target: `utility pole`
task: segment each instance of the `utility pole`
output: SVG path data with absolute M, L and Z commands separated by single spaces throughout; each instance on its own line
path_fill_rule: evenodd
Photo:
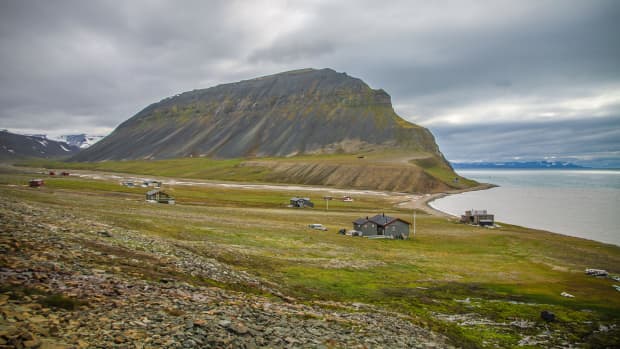
M 414 208 L 413 215 L 413 236 L 415 240 L 416 232 L 416 211 Z
M 324 196 L 323 199 L 325 200 L 326 204 L 326 211 L 328 211 L 329 207 L 329 201 L 333 199 L 333 197 L 329 196 Z

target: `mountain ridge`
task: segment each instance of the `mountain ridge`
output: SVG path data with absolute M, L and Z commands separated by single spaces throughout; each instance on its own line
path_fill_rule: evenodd
M 61 142 L 49 139 L 44 135 L 23 135 L 10 132 L 6 130 L 0 130 L 0 160 L 14 160 L 30 158 L 35 158 L 56 159 L 69 157 L 79 152 L 80 148 L 69 144 L 65 142 Z
M 590 168 L 563 161 L 542 161 L 510 161 L 506 162 L 502 161 L 494 162 L 452 162 L 451 165 L 456 169 L 586 169 Z

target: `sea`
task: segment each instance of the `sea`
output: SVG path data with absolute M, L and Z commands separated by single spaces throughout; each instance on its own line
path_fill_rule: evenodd
M 499 186 L 491 189 L 446 196 L 429 203 L 433 208 L 459 217 L 466 210 L 474 209 L 479 210 L 484 209 L 495 215 L 496 222 L 503 222 L 588 239 L 620 246 L 620 170 L 596 170 L 584 169 L 568 170 L 558 169 L 522 170 L 484 169 L 457 170 L 459 175 L 481 182 L 494 184 Z

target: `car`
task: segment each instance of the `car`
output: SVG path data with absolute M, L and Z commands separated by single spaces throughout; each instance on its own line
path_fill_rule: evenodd
M 308 227 L 316 230 L 327 231 L 328 229 L 324 226 L 321 224 L 309 224 Z

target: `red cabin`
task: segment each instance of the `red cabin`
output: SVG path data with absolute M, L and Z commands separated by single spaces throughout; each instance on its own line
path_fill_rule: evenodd
M 71 174 L 68 172 L 64 171 L 60 174 L 63 176 L 68 176 Z
M 29 181 L 29 186 L 32 187 L 40 187 L 44 185 L 44 181 L 41 179 L 33 179 Z
M 53 171 L 49 171 L 49 175 L 51 176 L 55 176 L 57 174 Z

